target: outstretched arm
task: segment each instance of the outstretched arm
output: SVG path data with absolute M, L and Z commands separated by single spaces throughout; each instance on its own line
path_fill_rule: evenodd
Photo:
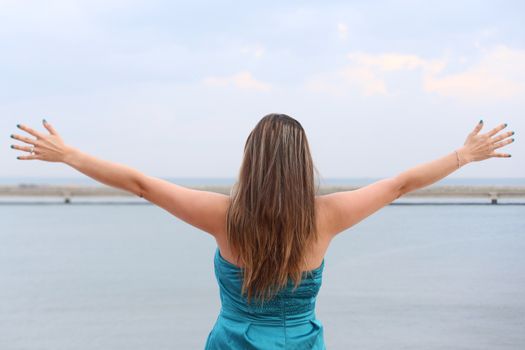
M 78 149 L 70 148 L 64 157 L 64 162 L 81 172 L 97 180 L 110 186 L 120 188 L 133 193 L 164 209 L 180 219 L 214 236 L 225 230 L 224 226 L 227 207 L 229 203 L 229 196 L 218 193 L 187 188 L 153 176 L 149 176 L 125 165 L 106 161 L 82 152 Z
M 29 146 L 12 145 L 12 148 L 29 152 L 33 148 L 34 154 L 24 155 L 16 158 L 24 160 L 37 159 L 52 162 L 61 162 L 70 166 L 101 183 L 130 192 L 151 202 L 162 208 L 186 222 L 215 236 L 218 233 L 224 231 L 225 215 L 229 200 L 229 196 L 217 193 L 186 188 L 161 179 L 146 175 L 135 169 L 123 164 L 103 160 L 83 152 L 77 148 L 66 145 L 56 130 L 48 123 L 44 121 L 44 125 L 50 134 L 45 134 L 23 125 L 18 125 L 19 128 L 36 137 L 36 139 L 18 135 L 12 135 L 11 137 L 29 144 Z
M 86 153 L 74 147 L 67 146 L 66 150 L 63 157 L 63 163 L 68 165 L 101 183 L 130 192 L 142 198 L 139 181 L 143 174 L 137 170 L 126 165 L 101 159 Z
M 82 151 L 66 144 L 53 126 L 44 120 L 43 124 L 50 134 L 45 134 L 38 131 L 25 125 L 18 124 L 17 127 L 25 131 L 37 139 L 14 134 L 10 137 L 25 142 L 29 146 L 12 145 L 12 148 L 29 152 L 35 152 L 27 155 L 18 156 L 17 159 L 24 160 L 40 160 L 52 162 L 61 162 L 70 166 L 101 183 L 133 193 L 140 196 L 139 180 L 142 175 L 140 172 L 123 164 L 115 163 L 97 158 Z
M 514 133 L 508 132 L 493 136 L 507 125 L 503 124 L 485 134 L 477 135 L 482 127 L 481 121 L 468 136 L 466 142 L 461 148 L 435 160 L 415 166 L 393 177 L 382 179 L 373 183 L 355 190 L 331 193 L 326 195 L 318 196 L 319 204 L 326 209 L 321 212 L 325 214 L 324 225 L 329 235 L 333 237 L 354 225 L 403 195 L 416 189 L 427 186 L 445 177 L 462 166 L 470 162 L 482 160 L 491 157 L 511 157 L 506 153 L 495 153 L 494 150 L 510 143 L 513 139 L 502 140 Z
M 445 177 L 459 168 L 466 164 L 474 161 L 478 161 L 493 157 L 510 157 L 509 153 L 497 153 L 493 151 L 512 142 L 515 139 L 505 139 L 514 134 L 514 132 L 510 131 L 495 136 L 498 132 L 507 126 L 507 124 L 501 124 L 485 134 L 478 134 L 484 125 L 481 120 L 474 129 L 468 136 L 463 146 L 448 154 L 432 161 L 415 166 L 399 174 L 397 178 L 401 185 L 401 195 L 432 184 Z

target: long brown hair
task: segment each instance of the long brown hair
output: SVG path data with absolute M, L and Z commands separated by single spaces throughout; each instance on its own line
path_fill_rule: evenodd
M 227 237 L 231 250 L 237 253 L 236 259 L 242 263 L 243 277 L 242 294 L 247 294 L 248 303 L 253 296 L 263 302 L 273 297 L 278 291 L 286 286 L 290 277 L 294 282 L 294 291 L 300 283 L 306 264 L 306 251 L 318 237 L 315 218 L 315 197 L 319 184 L 315 187 L 314 173 L 319 174 L 313 162 L 305 132 L 301 124 L 296 120 L 284 114 L 268 114 L 259 121 L 246 140 L 243 159 L 238 180 L 232 187 L 230 205 L 227 212 Z

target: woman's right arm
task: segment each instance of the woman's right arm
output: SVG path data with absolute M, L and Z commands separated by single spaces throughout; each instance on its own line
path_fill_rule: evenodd
M 502 124 L 496 127 L 486 134 L 478 134 L 483 125 L 481 120 L 474 129 L 468 136 L 463 146 L 448 154 L 432 161 L 413 167 L 399 174 L 397 179 L 401 185 L 401 196 L 407 193 L 430 185 L 442 179 L 466 164 L 474 161 L 478 161 L 493 157 L 510 157 L 509 153 L 495 153 L 494 150 L 510 143 L 513 142 L 513 139 L 502 140 L 512 135 L 512 131 L 507 132 L 494 137 L 498 132 L 507 126 L 507 124 Z
M 494 150 L 510 143 L 514 140 L 512 139 L 501 141 L 514 133 L 509 132 L 493 137 L 507 125 L 503 123 L 486 134 L 478 135 L 483 125 L 481 121 L 468 136 L 463 146 L 452 152 L 435 160 L 411 168 L 393 177 L 382 179 L 366 186 L 350 191 L 335 192 L 318 197 L 318 202 L 322 208 L 323 218 L 323 228 L 331 238 L 349 228 L 403 195 L 413 190 L 427 186 L 445 177 L 467 163 L 482 160 L 491 157 L 511 157 L 506 153 L 495 153 Z
M 397 179 L 401 185 L 400 186 L 400 197 L 411 191 L 428 186 L 442 179 L 470 162 L 463 147 L 462 147 L 439 158 L 423 164 L 419 164 L 401 173 L 397 177 Z

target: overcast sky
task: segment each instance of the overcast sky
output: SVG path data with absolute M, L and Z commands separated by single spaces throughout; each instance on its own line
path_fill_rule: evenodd
M 505 121 L 516 134 L 514 143 L 497 150 L 513 154 L 511 158 L 494 158 L 465 166 L 450 177 L 525 177 L 525 79 L 525 1 L 360 1 L 267 1 L 261 2 L 189 1 L 40 1 L 0 0 L 0 131 L 3 136 L 0 149 L 0 176 L 85 176 L 63 164 L 15 159 L 22 152 L 10 149 L 12 133 L 26 134 L 15 126 L 19 122 L 44 131 L 41 121 L 44 116 L 69 144 L 101 158 L 129 165 L 150 175 L 165 177 L 237 177 L 246 138 L 259 119 L 271 112 L 286 113 L 299 121 L 306 130 L 316 166 L 323 177 L 389 177 L 420 163 L 436 159 L 462 146 L 467 136 L 481 118 L 485 121 L 483 133 Z

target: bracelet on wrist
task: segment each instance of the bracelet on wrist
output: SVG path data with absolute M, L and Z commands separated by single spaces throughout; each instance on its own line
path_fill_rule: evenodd
M 457 160 L 457 168 L 459 168 L 463 165 L 466 163 L 461 164 L 463 163 L 460 160 L 459 153 L 456 149 L 455 151 Z

